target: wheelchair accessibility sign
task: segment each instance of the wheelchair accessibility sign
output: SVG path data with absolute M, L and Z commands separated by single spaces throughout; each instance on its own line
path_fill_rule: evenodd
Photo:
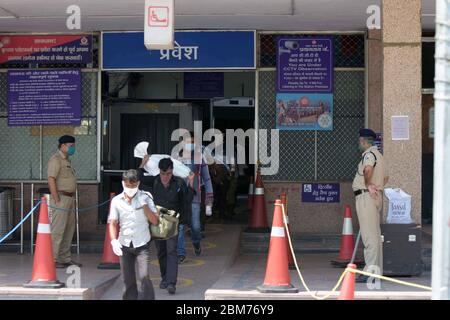
M 167 27 L 169 24 L 169 7 L 165 6 L 150 6 L 148 10 L 148 25 L 151 27 Z
M 340 203 L 340 183 L 304 183 L 302 186 L 302 195 L 301 193 L 302 202 L 313 203 Z

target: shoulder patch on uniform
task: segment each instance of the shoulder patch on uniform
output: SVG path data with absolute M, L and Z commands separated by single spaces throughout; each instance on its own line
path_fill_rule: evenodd
M 373 154 L 369 153 L 364 156 L 364 161 L 367 161 L 371 159 L 371 157 L 374 161 L 375 158 Z

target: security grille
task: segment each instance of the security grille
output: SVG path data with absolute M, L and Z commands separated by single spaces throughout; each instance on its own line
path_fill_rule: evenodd
M 365 83 L 364 62 L 364 37 L 360 35 L 335 35 L 334 40 L 334 67 L 343 69 L 335 69 L 334 76 L 334 98 L 333 131 L 280 131 L 279 160 L 279 170 L 277 174 L 265 176 L 264 180 L 279 181 L 337 181 L 345 181 L 353 178 L 359 157 L 359 152 L 357 148 L 358 130 L 364 126 L 365 108 Z M 277 36 L 290 37 L 296 37 L 300 35 L 284 35 L 262 34 L 260 38 L 260 67 L 271 68 L 271 69 L 259 71 L 259 129 L 275 129 L 276 109 L 276 70 L 271 70 L 275 67 L 276 57 L 275 40 Z M 266 140 L 260 140 L 260 149 L 270 151 L 270 134 Z
M 82 100 L 81 125 L 77 127 L 69 126 L 47 126 L 7 127 L 7 73 L 3 71 L 0 75 L 0 145 L 3 149 L 0 153 L 0 180 L 35 180 L 46 179 L 47 167 L 47 162 L 50 157 L 57 149 L 57 140 L 60 135 L 71 134 L 75 136 L 77 140 L 76 147 L 78 152 L 71 158 L 78 180 L 97 180 L 97 72 L 82 72 L 81 79 L 81 96 Z M 41 138 L 42 140 L 42 152 L 41 149 Z
M 333 35 L 334 43 L 334 55 L 333 59 L 335 68 L 353 68 L 364 67 L 365 60 L 364 57 L 364 35 Z M 259 41 L 259 68 L 276 67 L 276 42 L 279 37 L 287 38 L 302 37 L 316 37 L 316 35 L 286 34 L 260 34 Z

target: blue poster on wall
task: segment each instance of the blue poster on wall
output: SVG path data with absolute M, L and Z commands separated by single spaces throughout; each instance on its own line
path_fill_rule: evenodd
M 276 97 L 276 128 L 280 130 L 309 130 L 328 131 L 333 129 L 333 94 L 295 93 L 278 93 Z
M 102 70 L 154 70 L 201 69 L 255 69 L 255 31 L 175 31 L 174 50 L 147 50 L 144 44 L 144 32 L 102 32 Z
M 298 37 L 293 38 L 278 38 L 277 43 L 277 92 L 293 92 L 332 93 L 333 89 L 333 37 L 310 37 L 306 38 Z
M 60 125 L 80 125 L 81 107 L 81 74 L 80 70 L 73 69 L 69 70 L 8 70 L 7 79 L 8 126 Z
M 311 203 L 340 203 L 340 183 L 302 183 L 302 189 L 301 196 L 302 202 Z

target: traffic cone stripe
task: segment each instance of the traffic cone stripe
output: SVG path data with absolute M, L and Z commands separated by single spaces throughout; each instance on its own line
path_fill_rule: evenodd
M 41 197 L 41 201 L 36 240 L 36 248 L 33 261 L 33 265 L 31 281 L 22 285 L 25 287 L 34 288 L 60 288 L 65 285 L 57 280 L 52 247 L 52 242 L 48 212 L 48 208 L 45 197 Z
M 38 224 L 37 233 L 50 234 L 51 234 L 51 232 L 50 225 L 48 224 L 42 224 L 40 223 Z
M 257 195 L 264 195 L 264 188 L 255 188 L 255 190 L 254 194 Z
M 344 221 L 342 235 L 353 235 L 352 220 L 352 218 L 344 218 Z
M 272 227 L 271 236 L 272 237 L 283 237 L 284 239 L 285 235 L 285 232 L 284 227 Z

